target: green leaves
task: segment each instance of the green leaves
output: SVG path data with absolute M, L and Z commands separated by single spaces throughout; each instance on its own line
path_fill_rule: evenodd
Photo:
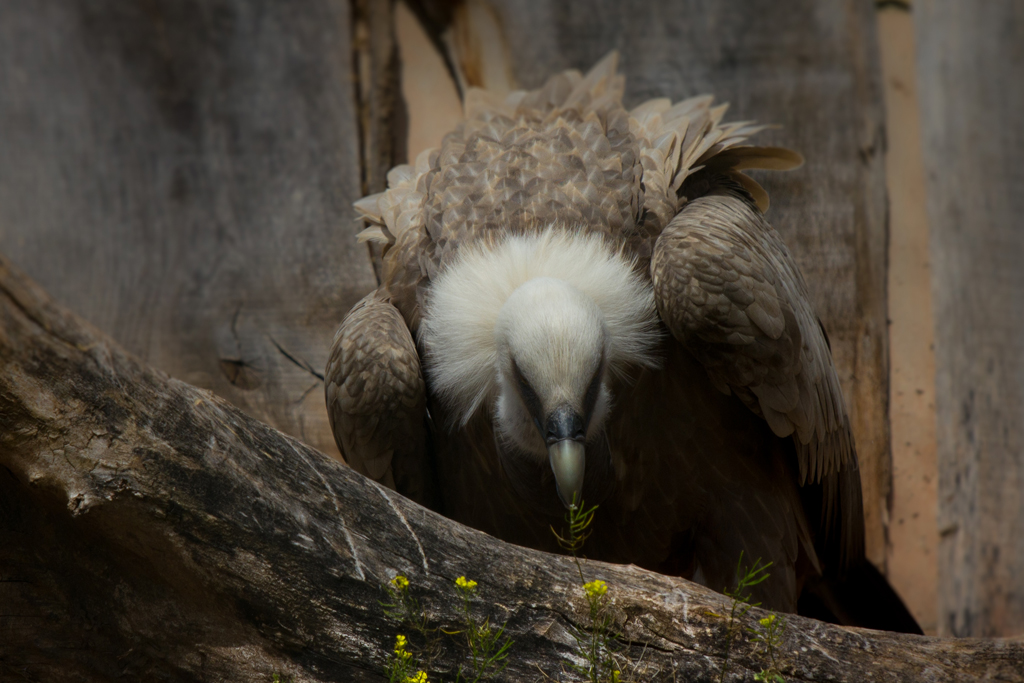
M 734 589 L 725 589 L 724 594 L 747 606 L 747 612 L 751 606 L 759 606 L 761 602 L 751 603 L 751 588 L 763 582 L 769 578 L 771 574 L 767 571 L 773 563 L 762 564 L 762 560 L 758 558 L 751 567 L 743 567 L 743 552 L 741 551 L 736 570 L 737 584 Z
M 741 551 L 736 570 L 737 583 L 734 589 L 725 588 L 724 594 L 733 600 L 727 624 L 726 645 L 720 677 L 720 682 L 724 682 L 729 666 L 729 660 L 734 639 L 743 633 L 742 623 L 752 608 L 760 605 L 760 602 L 752 602 L 752 588 L 767 580 L 770 576 L 769 569 L 773 563 L 762 564 L 760 557 L 751 566 L 743 567 L 743 552 Z M 746 631 L 753 634 L 752 640 L 762 645 L 769 660 L 769 667 L 755 675 L 755 680 L 770 683 L 785 683 L 777 665 L 776 652 L 781 644 L 785 622 L 774 613 L 759 620 L 756 628 L 746 627 Z
M 587 510 L 582 500 L 577 506 L 575 496 L 565 519 L 569 526 L 567 538 L 562 536 L 551 527 L 552 532 L 560 546 L 567 552 L 576 557 L 591 533 L 589 528 L 597 508 L 596 504 Z
M 460 666 L 456 680 L 460 682 L 464 680 L 474 683 L 492 678 L 504 670 L 508 663 L 507 658 L 513 641 L 504 636 L 505 626 L 494 628 L 487 617 L 480 623 L 472 613 L 471 600 L 475 594 L 477 582 L 461 576 L 454 582 L 463 599 L 463 630 L 470 656 L 468 665 Z
M 583 573 L 580 553 L 591 532 L 590 527 L 598 506 L 587 508 L 582 500 L 577 501 L 574 495 L 573 502 L 565 518 L 569 531 L 560 535 L 552 526 L 551 530 L 561 548 L 572 555 L 577 568 L 584 593 L 589 609 L 589 628 L 585 631 L 571 631 L 578 647 L 580 656 L 587 662 L 586 666 L 569 665 L 592 683 L 620 683 L 622 675 L 615 658 L 620 655 L 613 646 L 616 636 L 610 631 L 614 621 L 607 611 L 609 586 L 603 581 L 598 579 L 587 582 Z

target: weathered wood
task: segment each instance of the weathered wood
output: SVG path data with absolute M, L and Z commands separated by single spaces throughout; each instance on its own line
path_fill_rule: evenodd
M 890 477 L 887 390 L 888 379 L 885 280 L 885 181 L 882 155 L 883 125 L 873 7 L 859 0 L 824 4 L 808 0 L 787 4 L 784 12 L 771 0 L 752 0 L 741 4 L 699 0 L 678 3 L 516 0 L 496 3 L 509 41 L 515 74 L 523 87 L 536 87 L 552 73 L 565 68 L 588 68 L 613 47 L 622 53 L 621 70 L 626 76 L 626 105 L 631 106 L 651 97 L 683 98 L 708 92 L 731 105 L 728 117 L 780 124 L 781 129 L 757 135 L 758 144 L 775 144 L 799 150 L 808 161 L 799 171 L 758 175 L 773 200 L 768 217 L 784 237 L 808 281 L 815 306 L 825 325 L 849 407 L 861 464 L 870 559 L 884 568 L 884 515 Z
M 459 604 L 451 583 L 462 574 L 480 580 L 478 609 L 506 625 L 516 647 L 501 680 L 522 681 L 567 670 L 575 649 L 570 629 L 588 626 L 576 570 L 570 559 L 511 546 L 447 520 L 379 486 L 337 462 L 255 420 L 214 395 L 151 370 L 53 301 L 0 257 L 0 615 L 0 679 L 37 681 L 176 680 L 270 680 L 274 672 L 298 681 L 380 680 L 398 628 L 383 615 L 381 585 L 399 572 L 408 575 L 434 623 L 452 627 Z M 948 640 L 840 628 L 788 615 L 781 666 L 789 681 L 1023 679 L 1024 642 Z M 726 599 L 695 584 L 629 567 L 586 563 L 586 574 L 608 582 L 617 629 L 643 680 L 718 681 L 725 630 Z M 733 647 L 730 672 L 747 680 L 764 665 L 764 656 L 745 635 Z M 439 660 L 434 680 L 457 664 L 450 653 Z
M 336 452 L 327 419 L 320 377 L 338 320 L 375 283 L 367 252 L 353 240 L 360 228 L 350 203 L 363 195 L 350 3 L 343 0 L 314 0 L 297 7 L 273 1 L 225 0 L 199 2 L 123 0 L 79 2 L 33 1 L 0 3 L 0 246 L 69 305 L 147 361 L 178 378 L 211 389 L 250 413 L 326 452 Z M 386 3 L 376 3 L 385 15 L 359 19 L 371 37 L 391 30 Z
M 920 113 L 916 88 L 913 17 L 906 6 L 891 3 L 878 9 L 880 50 L 885 88 L 887 143 L 885 153 L 889 208 L 888 253 L 888 290 L 890 369 L 890 419 L 892 464 L 892 485 L 888 508 L 890 521 L 886 539 L 887 577 L 927 634 L 938 634 L 938 536 L 937 511 L 938 470 L 936 451 L 934 325 L 924 169 L 920 135 Z
M 936 335 L 940 550 L 939 557 L 940 632 L 959 635 L 1024 635 L 1024 407 L 1024 266 L 1024 232 L 1019 228 L 1024 211 L 1024 171 L 1019 161 L 1024 152 L 1024 57 L 1020 40 L 1024 30 L 1024 5 L 1018 2 L 964 3 L 953 0 L 931 0 L 914 3 L 918 50 L 918 75 L 931 233 Z
M 401 68 L 400 86 L 401 96 L 406 108 L 408 133 L 406 140 L 405 159 L 414 161 L 419 153 L 428 148 L 439 148 L 444 136 L 455 128 L 463 117 L 463 109 L 457 86 L 441 52 L 437 48 L 411 9 L 404 2 L 395 5 L 395 30 Z
M 407 110 L 400 94 L 400 79 L 401 67 L 396 43 L 393 6 L 391 0 L 352 0 L 354 11 L 354 28 L 355 92 L 358 104 L 358 116 L 362 153 L 360 159 L 361 197 L 387 189 L 386 174 L 392 167 L 406 161 L 405 151 L 408 134 Z M 378 244 L 357 245 L 350 241 L 345 247 L 348 252 L 365 253 L 371 261 L 375 283 L 379 285 L 381 277 L 381 250 Z M 360 219 L 359 228 L 365 227 Z M 341 315 L 335 322 L 340 323 Z

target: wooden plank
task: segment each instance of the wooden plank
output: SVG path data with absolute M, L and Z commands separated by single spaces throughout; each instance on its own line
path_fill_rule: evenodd
M 888 291 L 890 362 L 890 415 L 893 469 L 886 551 L 888 579 L 927 634 L 937 633 L 938 579 L 937 473 L 936 447 L 934 330 L 925 181 L 920 135 L 920 113 L 916 89 L 913 17 L 906 6 L 892 5 L 881 7 L 878 15 L 886 110 L 886 164 L 889 205 Z
M 1024 209 L 1024 170 L 1019 162 L 1024 150 L 1024 56 L 1024 5 L 1018 2 L 965 3 L 954 0 L 925 0 L 913 3 L 918 47 L 918 75 L 931 233 L 936 331 L 940 554 L 939 559 L 940 633 L 959 635 L 998 636 L 1024 633 L 1024 370 L 1024 232 L 1019 228 Z
M 407 111 L 408 133 L 406 137 L 405 157 L 411 162 L 425 149 L 440 147 L 443 137 L 457 126 L 463 117 L 462 103 L 456 85 L 441 53 L 432 41 L 411 9 L 403 2 L 397 2 L 394 9 L 396 38 L 401 66 L 401 92 Z
M 350 203 L 363 193 L 352 40 L 352 9 L 344 0 L 303 2 L 302 11 L 273 1 L 214 0 L 198 3 L 103 0 L 84 3 L 50 0 L 0 3 L 0 248 L 61 300 L 149 362 L 176 377 L 217 392 L 252 414 L 326 452 L 336 453 L 324 406 L 321 374 L 335 328 L 348 308 L 375 283 L 365 249 L 353 243 L 358 229 Z
M 549 74 L 566 67 L 587 68 L 611 49 L 621 50 L 628 105 L 664 95 L 675 100 L 708 92 L 731 104 L 730 117 L 782 124 L 782 128 L 759 135 L 757 140 L 798 149 L 808 159 L 804 168 L 788 174 L 768 173 L 758 176 L 773 198 L 768 217 L 784 236 L 809 283 L 814 302 L 831 338 L 833 353 L 851 413 L 861 463 L 869 557 L 882 568 L 885 563 L 885 520 L 890 477 L 888 417 L 885 247 L 886 215 L 885 182 L 882 154 L 884 139 L 874 11 L 869 4 L 853 0 L 826 4 L 802 0 L 779 12 L 777 2 L 755 0 L 738 4 L 699 0 L 676 3 L 516 0 L 494 4 L 506 29 L 517 80 L 525 87 L 537 87 Z

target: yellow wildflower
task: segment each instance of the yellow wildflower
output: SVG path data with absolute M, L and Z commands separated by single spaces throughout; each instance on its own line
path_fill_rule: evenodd
M 411 653 L 406 650 L 405 647 L 407 641 L 405 635 L 397 635 L 394 651 L 395 655 L 401 659 L 407 659 L 411 657 Z
M 612 683 L 620 683 L 620 671 L 615 669 L 612 673 Z
M 606 583 L 600 580 L 595 580 L 588 583 L 585 583 L 583 587 L 588 597 L 592 599 L 603 596 L 607 593 L 607 587 Z
M 415 675 L 405 678 L 404 683 L 428 683 L 427 675 L 424 671 L 420 670 Z
M 398 575 L 390 581 L 391 585 L 398 590 L 404 590 L 409 587 L 409 582 L 407 578 L 403 575 Z
M 776 619 L 776 615 L 773 614 L 769 616 L 761 619 L 760 618 L 759 622 L 761 626 L 766 628 L 770 626 Z
M 460 576 L 455 582 L 458 588 L 465 590 L 473 590 L 477 586 L 477 582 L 472 580 L 467 580 L 465 576 Z

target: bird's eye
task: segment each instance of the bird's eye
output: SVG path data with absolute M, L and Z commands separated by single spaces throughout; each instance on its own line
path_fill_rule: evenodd
M 540 400 L 536 393 L 529 384 L 513 358 L 512 363 L 513 374 L 515 378 L 520 395 L 529 412 L 536 418 L 540 415 L 542 407 Z
M 600 391 L 601 379 L 603 372 L 603 358 L 593 376 L 584 397 L 584 415 L 588 417 L 592 415 Z

